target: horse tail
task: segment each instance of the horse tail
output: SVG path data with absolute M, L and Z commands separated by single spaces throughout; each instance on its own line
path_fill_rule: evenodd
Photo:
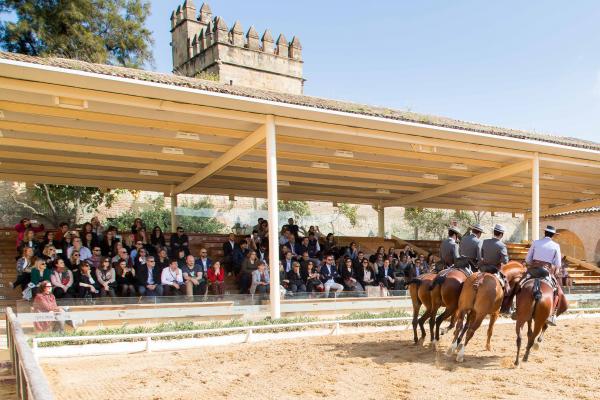
M 438 274 L 434 280 L 429 288 L 430 292 L 431 291 L 438 285 L 440 285 L 440 286 L 445 282 L 446 278 L 446 276 L 442 276 Z
M 531 318 L 535 320 L 535 314 L 537 306 L 542 297 L 541 287 L 540 280 L 539 278 L 535 278 L 533 288 L 533 293 L 534 303 L 532 309 Z
M 407 284 L 407 286 L 414 284 L 418 287 L 420 286 L 422 282 L 421 279 L 416 278 L 412 278 Z

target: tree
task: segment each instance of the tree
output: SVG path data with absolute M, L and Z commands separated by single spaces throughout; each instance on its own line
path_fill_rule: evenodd
M 152 230 L 154 226 L 158 226 L 165 232 L 172 230 L 170 225 L 171 219 L 170 210 L 165 208 L 164 197 L 161 196 L 154 199 L 137 211 L 129 210 L 120 215 L 111 221 L 111 224 L 123 231 L 129 231 L 135 218 L 141 218 L 144 222 L 148 231 Z M 183 227 L 185 231 L 190 232 L 213 233 L 225 233 L 227 227 L 222 223 L 213 217 L 185 216 L 179 216 L 179 225 Z M 179 206 L 193 210 L 201 210 L 212 209 L 213 205 L 205 199 L 198 202 L 191 203 L 185 202 Z
M 418 232 L 423 234 L 423 238 L 432 239 L 443 239 L 449 226 L 455 221 L 459 227 L 464 227 L 472 224 L 474 219 L 472 215 L 465 211 L 453 211 L 437 209 L 428 209 L 406 208 L 404 218 L 407 224 Z
M 353 206 L 349 204 L 345 203 L 338 203 L 338 212 L 342 215 L 346 217 L 349 221 L 352 227 L 355 227 L 358 221 L 358 210 L 359 206 Z
M 284 200 L 278 200 L 278 212 L 294 212 L 294 218 L 299 218 L 305 216 L 310 216 L 311 214 L 309 203 L 305 201 L 296 201 L 292 200 L 288 201 Z M 269 205 L 265 202 L 262 206 L 262 210 L 267 210 Z
M 8 51 L 37 56 L 56 56 L 98 63 L 102 63 L 132 67 L 140 67 L 147 63 L 152 64 L 152 32 L 144 26 L 150 13 L 150 2 L 145 0 L 0 0 L 0 12 L 15 13 L 16 21 L 4 21 L 0 26 L 0 45 Z
M 91 187 L 65 186 L 59 185 L 36 184 L 28 190 L 19 192 L 13 188 L 9 195 L 14 204 L 19 207 L 23 215 L 37 218 L 41 222 L 55 226 L 64 221 L 73 224 L 79 223 L 84 213 L 96 212 L 102 204 L 109 208 L 122 191 L 116 190 L 103 191 L 99 189 Z

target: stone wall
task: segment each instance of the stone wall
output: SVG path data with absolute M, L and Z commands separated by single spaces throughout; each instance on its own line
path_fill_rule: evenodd
M 586 260 L 593 263 L 600 261 L 600 212 L 591 212 L 589 213 L 580 213 L 568 215 L 547 217 L 542 219 L 540 225 L 543 229 L 546 225 L 551 225 L 557 228 L 562 234 L 557 237 L 563 251 L 567 254 L 571 253 L 575 257 L 583 254 Z

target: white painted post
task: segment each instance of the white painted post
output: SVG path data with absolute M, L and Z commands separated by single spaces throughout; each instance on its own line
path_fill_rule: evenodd
M 378 217 L 378 237 L 384 237 L 385 235 L 385 207 L 384 207 L 380 205 L 377 207 Z
M 531 236 L 532 241 L 539 239 L 540 227 L 539 223 L 540 211 L 540 195 L 539 178 L 540 180 L 539 171 L 539 154 L 536 152 L 532 161 L 532 209 L 531 213 L 532 217 Z
M 146 339 L 146 352 L 151 352 L 152 339 L 149 335 Z
M 280 302 L 280 293 L 279 288 L 280 284 L 279 277 L 279 244 L 278 231 L 279 233 L 278 210 L 277 163 L 276 144 L 276 130 L 274 116 L 268 115 L 265 122 L 266 132 L 267 181 L 268 206 L 269 242 L 270 283 L 270 293 L 271 319 L 277 319 L 281 317 Z
M 524 241 L 528 241 L 529 239 L 529 219 L 526 215 L 523 222 L 524 226 L 524 235 L 523 239 Z
M 178 219 L 176 213 L 176 209 L 178 205 L 178 199 L 177 194 L 173 193 L 173 190 L 171 193 L 171 232 L 175 234 L 178 223 Z M 171 189 L 174 190 L 174 188 Z

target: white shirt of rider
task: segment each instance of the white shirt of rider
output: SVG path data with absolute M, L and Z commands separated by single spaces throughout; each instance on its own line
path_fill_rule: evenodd
M 529 250 L 526 260 L 527 264 L 531 264 L 534 260 L 551 263 L 554 267 L 560 267 L 562 258 L 561 253 L 560 245 L 552 240 L 551 238 L 545 236 L 545 238 L 534 241 L 532 245 Z

